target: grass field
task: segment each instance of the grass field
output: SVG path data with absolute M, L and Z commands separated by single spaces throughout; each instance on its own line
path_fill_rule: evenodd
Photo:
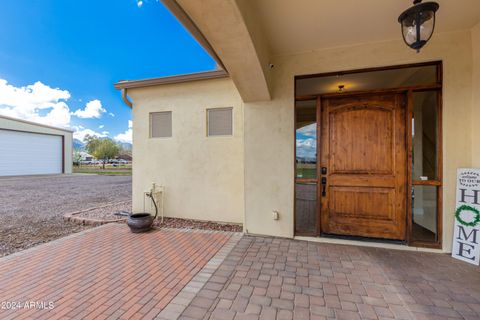
M 73 173 L 93 174 L 104 175 L 117 175 L 128 176 L 132 174 L 132 170 L 131 165 L 126 165 L 122 166 L 114 167 L 111 165 L 107 165 L 105 169 L 103 169 L 101 165 L 97 166 L 89 165 L 84 165 L 82 166 L 74 166 L 73 169 Z
M 317 168 L 308 168 L 302 167 L 304 168 L 298 167 L 297 166 L 296 173 L 296 177 L 299 178 L 309 179 L 312 178 L 316 178 L 317 174 L 316 173 Z

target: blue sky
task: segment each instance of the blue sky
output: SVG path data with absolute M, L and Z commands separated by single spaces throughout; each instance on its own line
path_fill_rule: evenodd
M 123 79 L 139 79 L 211 70 L 215 68 L 215 63 L 161 3 L 155 0 L 144 0 L 142 5 L 138 5 L 137 0 L 17 0 L 13 1 L 0 1 L 0 114 L 72 129 L 78 139 L 91 132 L 127 141 L 131 135 L 129 128 L 131 110 L 123 102 L 118 91 L 113 88 L 113 83 Z
M 297 158 L 316 159 L 317 151 L 317 144 L 316 125 L 316 121 L 315 123 L 309 124 L 297 129 L 296 132 L 296 154 Z

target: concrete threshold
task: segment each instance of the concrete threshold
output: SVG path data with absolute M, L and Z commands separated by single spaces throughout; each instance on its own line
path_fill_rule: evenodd
M 448 253 L 441 249 L 437 249 L 418 247 L 411 247 L 406 245 L 400 244 L 396 244 L 377 242 L 371 242 L 355 240 L 338 239 L 334 238 L 318 237 L 296 236 L 293 239 L 297 240 L 322 243 L 358 246 L 379 248 L 396 250 L 411 251 L 423 252 L 438 253 Z

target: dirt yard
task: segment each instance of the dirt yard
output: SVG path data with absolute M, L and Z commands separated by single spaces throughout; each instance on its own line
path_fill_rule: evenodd
M 62 216 L 66 213 L 87 209 L 107 204 L 131 199 L 131 176 L 72 175 L 70 176 L 49 176 L 6 178 L 0 178 L 0 257 L 32 246 L 83 230 L 87 227 L 64 221 Z

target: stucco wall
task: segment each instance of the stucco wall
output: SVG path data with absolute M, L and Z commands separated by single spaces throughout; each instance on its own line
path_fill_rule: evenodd
M 129 89 L 128 93 L 133 102 L 133 211 L 139 212 L 144 210 L 143 192 L 148 191 L 153 182 L 166 187 L 165 198 L 165 216 L 229 222 L 243 223 L 244 209 L 244 178 L 243 133 L 243 103 L 231 79 L 218 79 L 170 85 L 165 85 L 136 89 Z M 234 113 L 234 134 L 230 137 L 206 137 L 206 108 L 233 107 Z M 149 138 L 149 112 L 172 111 L 172 138 Z
M 472 30 L 473 74 L 473 93 L 472 118 L 472 166 L 475 167 L 480 168 L 480 149 L 479 145 L 480 137 L 480 22 Z
M 26 122 L 19 120 L 19 121 L 3 117 L 0 116 L 0 129 L 4 129 L 37 133 L 48 134 L 55 135 L 64 136 L 64 173 L 68 174 L 72 173 L 73 159 L 73 132 L 59 129 L 52 127 L 34 124 Z
M 267 234 L 288 237 L 293 237 L 294 164 L 294 76 L 297 75 L 356 69 L 440 60 L 444 62 L 443 121 L 444 137 L 443 141 L 444 153 L 444 203 L 443 207 L 444 221 L 443 243 L 445 251 L 450 250 L 453 226 L 456 168 L 471 165 L 472 143 L 471 135 L 472 97 L 472 55 L 470 31 L 436 34 L 420 54 L 406 47 L 401 39 L 392 41 L 337 48 L 294 55 L 273 57 L 275 68 L 271 71 L 273 101 L 245 104 L 245 193 L 246 229 L 252 234 Z M 278 210 L 281 218 L 276 221 L 272 219 L 272 210 Z

